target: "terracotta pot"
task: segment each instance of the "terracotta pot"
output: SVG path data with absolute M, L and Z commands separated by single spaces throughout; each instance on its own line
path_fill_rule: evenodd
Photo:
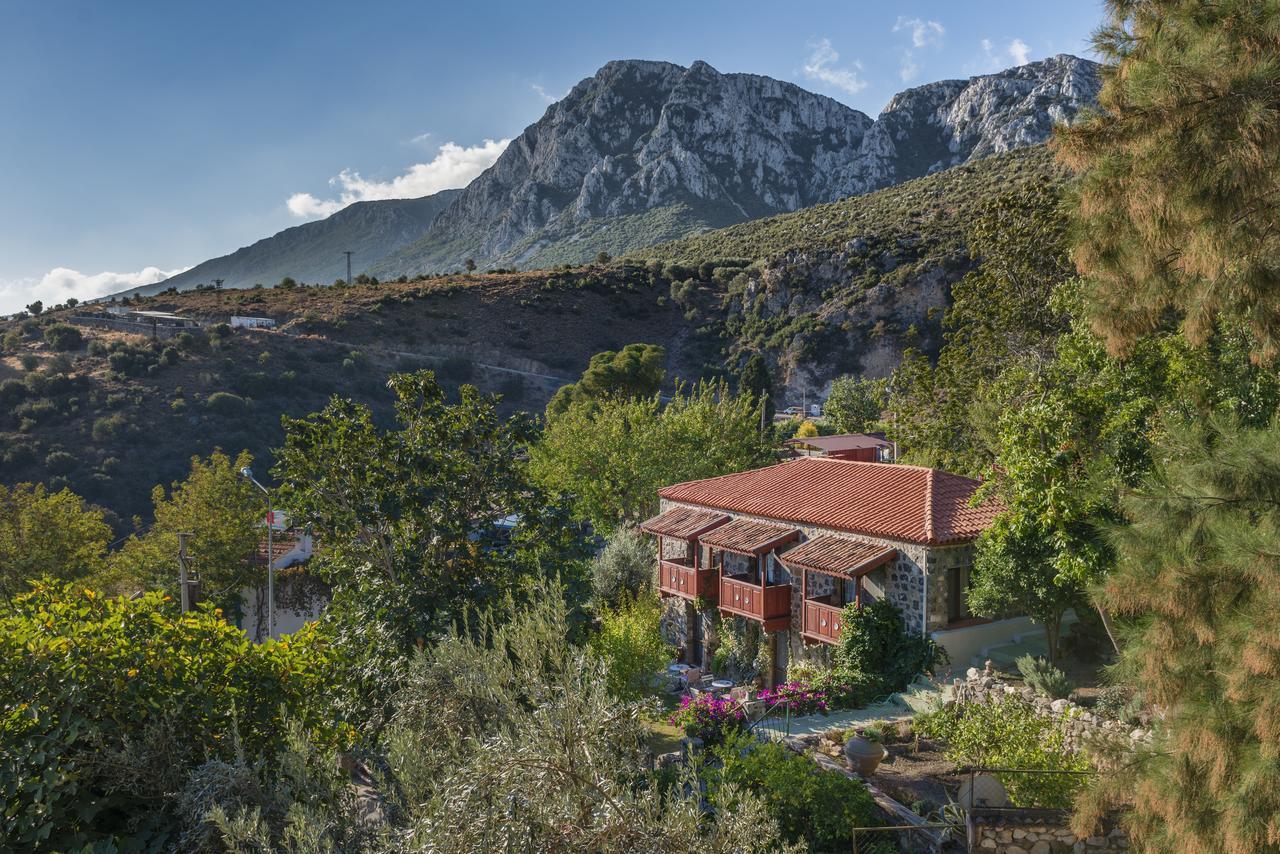
M 844 747 L 844 754 L 852 769 L 864 777 L 874 774 L 879 764 L 887 755 L 887 751 L 882 744 L 859 737 L 850 737 Z

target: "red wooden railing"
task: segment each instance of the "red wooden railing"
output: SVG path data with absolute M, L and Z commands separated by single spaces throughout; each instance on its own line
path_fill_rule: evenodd
M 714 600 L 716 593 L 716 571 L 709 569 L 695 569 L 688 560 L 664 559 L 659 562 L 659 588 L 663 592 L 690 599 L 694 599 L 700 596 L 709 600 Z
M 813 600 L 805 600 L 803 614 L 803 633 L 806 637 L 823 642 L 834 644 L 838 642 L 843 618 L 843 608 L 819 601 Z
M 721 610 L 771 624 L 790 621 L 792 587 L 788 584 L 767 585 L 763 588 L 758 584 L 722 576 L 719 583 L 719 606 Z

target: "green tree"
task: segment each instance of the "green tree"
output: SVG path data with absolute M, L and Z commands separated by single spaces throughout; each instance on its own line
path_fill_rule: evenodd
M 719 475 L 765 464 L 771 459 L 769 447 L 758 431 L 759 410 L 751 395 L 731 395 L 724 384 L 701 383 L 685 393 L 679 390 L 665 406 L 657 395 L 645 398 L 607 398 L 594 405 L 575 406 L 550 420 L 530 456 L 531 472 L 546 488 L 572 496 L 575 514 L 603 535 L 624 522 L 637 523 L 657 511 L 657 490 L 673 483 Z
M 43 312 L 44 308 L 42 301 L 36 300 L 32 303 L 27 305 L 26 308 L 29 313 L 34 316 L 38 316 Z
M 593 561 L 591 571 L 592 596 L 594 605 L 599 609 L 619 607 L 623 602 L 651 591 L 655 569 L 655 552 L 652 540 L 633 527 L 620 526 L 607 537 L 604 547 Z
M 834 380 L 829 394 L 823 405 L 823 414 L 828 424 L 838 433 L 861 433 L 872 429 L 879 420 L 885 405 L 885 381 L 853 376 L 843 376 Z
M 319 743 L 346 746 L 348 735 L 319 704 L 334 673 L 330 651 L 320 634 L 307 628 L 285 640 L 257 645 L 207 607 L 182 615 L 173 601 L 158 593 L 108 599 L 88 589 L 41 585 L 19 597 L 0 622 L 0 768 L 0 839 L 20 850 L 145 849 L 172 846 L 171 829 L 187 773 L 208 760 L 233 761 L 239 754 L 253 763 L 269 760 L 282 745 L 286 714 L 305 726 Z
M 1174 312 L 1191 344 L 1206 343 L 1223 316 L 1248 323 L 1259 355 L 1271 359 L 1280 351 L 1280 281 L 1275 264 L 1280 245 L 1280 133 L 1274 110 L 1280 91 L 1280 6 L 1257 0 L 1226 0 L 1210 4 L 1177 0 L 1107 0 L 1107 22 L 1094 37 L 1095 48 L 1107 64 L 1096 117 L 1059 130 L 1056 141 L 1065 161 L 1081 172 L 1073 250 L 1076 263 L 1089 280 L 1091 312 L 1096 327 L 1116 353 L 1125 351 L 1143 336 L 1167 325 L 1169 312 Z
M 459 390 L 459 402 L 451 405 L 430 371 L 392 376 L 397 427 L 380 429 L 369 407 L 336 397 L 324 410 L 300 419 L 284 418 L 285 440 L 275 471 L 281 483 L 280 496 L 298 523 L 312 526 L 324 546 L 314 569 L 334 589 L 331 610 L 356 635 L 384 630 L 397 655 L 441 633 L 470 606 L 500 601 L 523 577 L 542 568 L 553 573 L 581 556 L 582 540 L 555 503 L 530 483 L 521 460 L 533 435 L 532 423 L 520 416 L 504 420 L 498 414 L 498 400 L 464 384 Z
M 660 630 L 661 606 L 657 597 L 651 593 L 624 602 L 616 608 L 606 608 L 601 615 L 599 631 L 591 638 L 590 646 L 606 663 L 606 681 L 611 694 L 620 700 L 636 700 L 654 693 L 654 683 L 672 657 L 672 649 L 665 641 Z
M 605 351 L 592 356 L 586 369 L 579 380 L 559 388 L 547 406 L 547 417 L 551 418 L 564 412 L 574 405 L 595 402 L 607 397 L 647 397 L 657 394 L 665 375 L 665 349 L 657 345 L 633 343 L 618 351 Z
M 738 385 L 740 392 L 752 394 L 765 407 L 762 419 L 765 424 L 771 424 L 776 410 L 772 377 L 767 361 L 762 354 L 757 353 L 751 355 L 744 364 L 739 376 Z
M 193 456 L 190 473 L 184 481 L 171 483 L 169 490 L 158 484 L 152 491 L 153 523 L 143 535 L 129 538 L 113 560 L 113 575 L 125 589 L 156 589 L 176 594 L 178 574 L 178 533 L 187 531 L 193 535 L 187 545 L 193 571 L 199 579 L 201 596 L 238 616 L 242 590 L 262 582 L 265 569 L 252 560 L 264 535 L 265 507 L 261 494 L 239 474 L 241 469 L 252 464 L 252 455 L 242 451 L 234 460 L 217 450 L 205 460 Z
M 0 596 L 7 602 L 25 588 L 29 582 L 44 576 L 69 581 L 84 579 L 100 572 L 103 568 L 111 532 L 101 511 L 87 507 L 81 498 L 67 488 L 51 494 L 45 486 L 20 483 L 9 489 L 0 484 Z

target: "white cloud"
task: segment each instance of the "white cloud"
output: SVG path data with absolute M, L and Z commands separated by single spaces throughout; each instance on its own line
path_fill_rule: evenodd
M 892 29 L 893 32 L 906 32 L 910 34 L 911 46 L 903 50 L 898 73 L 903 82 L 908 82 L 918 77 L 923 65 L 918 61 L 915 51 L 924 48 L 940 49 L 945 35 L 945 28 L 939 21 L 899 17 Z
M 994 72 L 1003 69 L 1011 63 L 1015 66 L 1026 65 L 1030 60 L 1031 47 L 1019 38 L 1012 39 L 1003 50 L 997 48 L 996 44 L 991 39 L 983 38 L 980 43 L 982 54 L 978 61 L 972 65 L 973 70 L 984 73 Z
M 1030 47 L 1020 39 L 1016 38 L 1010 42 L 1007 50 L 1009 55 L 1014 61 L 1016 65 L 1026 65 L 1029 61 Z
M 851 68 L 840 68 L 835 65 L 839 60 L 839 54 L 833 47 L 829 39 L 823 38 L 817 41 L 808 43 L 813 52 L 803 67 L 803 72 L 806 77 L 835 87 L 851 94 L 856 93 L 866 88 L 868 84 L 857 75 L 862 67 L 860 62 L 854 61 Z
M 556 96 L 546 91 L 544 87 L 536 83 L 532 83 L 531 88 L 542 100 L 548 104 L 552 104 L 559 100 L 565 96 Z
M 899 17 L 893 28 L 893 32 L 910 31 L 913 47 L 918 48 L 929 46 L 940 46 L 946 30 L 940 22 L 933 20 L 923 20 L 919 18 L 911 18 Z
M 85 301 L 142 285 L 154 284 L 191 268 L 183 267 L 166 271 L 154 266 L 150 266 L 136 272 L 87 274 L 65 267 L 55 268 L 37 280 L 32 278 L 0 283 L 0 314 L 16 313 L 33 301 L 40 300 L 46 307 L 65 302 L 70 297 Z
M 303 192 L 292 194 L 287 201 L 288 208 L 295 217 L 308 218 L 327 216 L 355 202 L 369 200 L 422 197 L 446 189 L 463 187 L 496 161 L 509 143 L 510 139 L 488 140 L 479 145 L 464 148 L 451 141 L 441 145 L 435 158 L 428 163 L 415 164 L 404 174 L 387 181 L 368 180 L 353 170 L 344 170 L 329 182 L 333 186 L 342 188 L 338 198 L 325 199 Z

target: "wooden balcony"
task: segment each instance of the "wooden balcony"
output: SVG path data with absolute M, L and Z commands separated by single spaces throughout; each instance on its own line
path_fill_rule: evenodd
M 789 628 L 791 620 L 791 604 L 792 586 L 788 584 L 767 585 L 762 589 L 759 584 L 723 576 L 719 579 L 719 609 L 723 612 L 748 618 L 763 623 L 766 630 L 774 631 Z
M 808 640 L 832 644 L 838 644 L 844 608 L 818 600 L 806 599 L 803 604 L 803 637 Z
M 673 595 L 692 600 L 700 597 L 714 602 L 717 592 L 716 571 L 711 569 L 695 569 L 689 559 L 664 559 L 659 561 L 659 589 L 661 593 Z

